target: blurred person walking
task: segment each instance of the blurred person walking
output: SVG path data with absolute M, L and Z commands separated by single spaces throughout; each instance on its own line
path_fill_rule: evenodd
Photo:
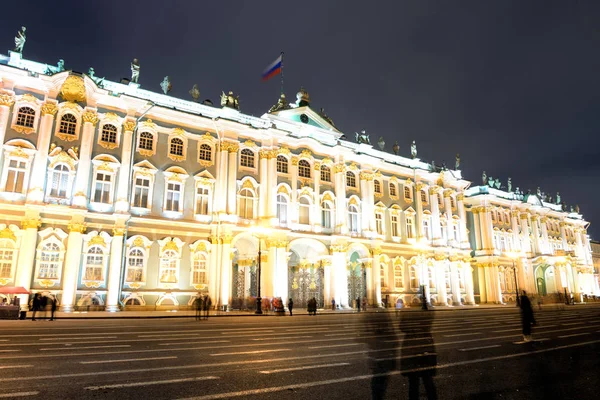
M 289 298 L 288 304 L 287 304 L 289 311 L 291 317 L 293 314 L 293 306 L 294 304 L 292 298 Z
M 531 335 L 531 327 L 536 324 L 534 317 L 533 311 L 530 300 L 525 291 L 523 291 L 520 300 L 523 338 L 524 342 L 528 342 L 532 340 Z

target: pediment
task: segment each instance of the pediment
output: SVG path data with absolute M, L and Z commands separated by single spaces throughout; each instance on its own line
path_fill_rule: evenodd
M 296 122 L 300 124 L 304 124 L 327 130 L 331 130 L 340 134 L 340 132 L 334 125 L 320 114 L 308 106 L 301 107 L 293 108 L 273 112 L 271 114 Z

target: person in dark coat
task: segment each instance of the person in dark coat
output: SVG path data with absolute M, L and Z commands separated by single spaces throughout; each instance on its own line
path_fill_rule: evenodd
M 195 300 L 194 301 L 194 307 L 196 312 L 195 317 L 197 321 L 201 319 L 202 318 L 203 304 L 203 299 L 201 296 L 197 296 Z
M 34 321 L 36 320 L 35 315 L 36 317 L 36 312 L 40 311 L 41 307 L 41 295 L 38 293 L 36 293 L 32 301 L 32 321 Z
M 522 324 L 523 340 L 527 342 L 531 341 L 531 330 L 532 324 L 535 324 L 535 320 L 534 318 L 533 311 L 530 300 L 527 295 L 524 290 L 520 299 L 520 303 Z
M 287 304 L 289 311 L 291 317 L 293 314 L 293 306 L 294 304 L 292 298 L 289 298 L 288 304 Z
M 208 320 L 209 314 L 210 309 L 212 305 L 212 301 L 209 295 L 207 294 L 204 298 L 204 304 L 203 302 L 204 307 L 203 307 L 205 314 L 205 319 Z
M 361 310 L 361 298 L 359 297 L 357 297 L 356 301 L 357 311 L 360 312 Z
M 57 297 L 55 295 L 54 297 L 49 299 L 51 303 L 51 316 L 50 321 L 54 321 L 55 319 L 55 313 L 57 309 L 58 301 Z
M 334 298 L 332 298 L 331 303 L 332 310 L 335 311 L 336 309 L 336 303 Z

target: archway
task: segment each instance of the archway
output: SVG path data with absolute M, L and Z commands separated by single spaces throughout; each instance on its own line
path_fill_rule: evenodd
M 234 255 L 232 262 L 232 275 L 231 279 L 232 289 L 231 291 L 232 295 L 231 307 L 235 309 L 240 309 L 253 308 L 257 305 L 254 298 L 257 296 L 257 268 L 258 246 L 258 239 L 249 234 L 243 234 L 235 238 L 232 244 Z M 267 254 L 266 249 L 263 249 L 263 257 Z
M 328 254 L 326 246 L 322 243 L 316 240 L 310 239 L 298 239 L 290 242 L 290 251 L 291 253 L 289 261 L 288 288 L 289 297 L 293 299 L 295 306 L 301 307 L 305 307 L 310 299 L 314 297 L 317 301 L 318 307 L 324 307 L 324 271 L 323 260 Z
M 350 255 L 348 262 L 348 304 L 352 305 L 358 297 L 363 298 L 367 297 L 367 273 L 365 264 L 362 260 L 364 259 L 358 251 L 353 251 Z

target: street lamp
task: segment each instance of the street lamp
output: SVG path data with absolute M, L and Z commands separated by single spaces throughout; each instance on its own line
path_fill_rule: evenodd
M 516 271 L 516 260 L 519 256 L 519 252 L 506 252 L 507 255 L 511 258 L 514 277 L 515 286 L 516 294 L 516 305 L 520 307 L 519 293 L 517 276 Z
M 258 259 L 257 282 L 257 298 L 256 309 L 255 314 L 259 315 L 263 315 L 262 309 L 261 286 L 261 272 L 262 250 L 262 239 L 267 237 L 267 229 L 258 227 L 252 230 L 252 235 L 257 238 L 259 243 L 258 250 Z

